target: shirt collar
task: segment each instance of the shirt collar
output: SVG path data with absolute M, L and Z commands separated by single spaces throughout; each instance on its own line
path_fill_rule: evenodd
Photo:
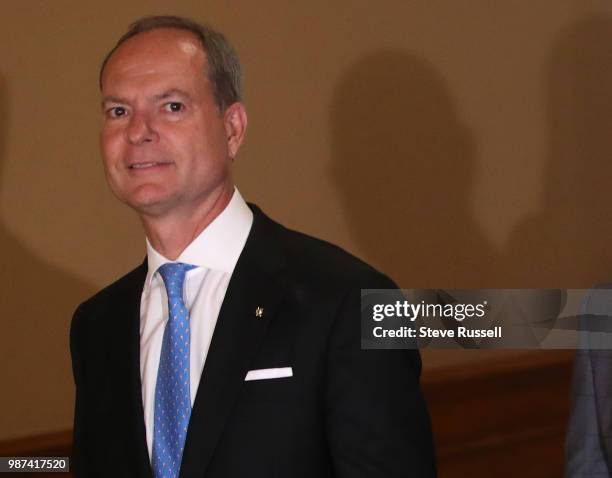
M 235 188 L 231 200 L 223 211 L 185 248 L 176 261 L 216 270 L 230 274 L 232 273 L 245 244 L 253 222 L 253 214 L 236 188 Z M 145 285 L 149 286 L 154 275 L 160 266 L 171 261 L 154 249 L 147 237 L 146 242 L 148 269 Z

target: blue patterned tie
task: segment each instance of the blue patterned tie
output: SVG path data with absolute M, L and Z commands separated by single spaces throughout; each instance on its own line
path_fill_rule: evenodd
M 189 314 L 183 299 L 183 286 L 186 272 L 196 266 L 181 263 L 166 263 L 158 269 L 165 285 L 168 297 L 168 320 L 164 332 L 155 392 L 154 431 L 152 461 L 155 478 L 174 478 L 178 477 L 188 424 L 191 412 L 189 360 L 190 360 L 190 337 Z

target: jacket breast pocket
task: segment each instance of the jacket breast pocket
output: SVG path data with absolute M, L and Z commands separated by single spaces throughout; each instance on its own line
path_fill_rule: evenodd
M 235 419 L 241 422 L 254 422 L 274 428 L 281 422 L 288 420 L 300 410 L 302 402 L 295 377 L 280 378 L 249 381 L 244 382 L 233 414 Z
M 239 402 L 284 402 L 298 399 L 298 385 L 296 377 L 291 377 L 271 378 L 256 380 L 245 381 L 242 386 Z

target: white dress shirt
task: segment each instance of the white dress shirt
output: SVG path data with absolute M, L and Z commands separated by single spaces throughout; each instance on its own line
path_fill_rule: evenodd
M 210 224 L 180 255 L 176 261 L 198 266 L 186 273 L 184 288 L 184 302 L 190 313 L 190 393 L 192 407 L 218 316 L 231 276 L 245 244 L 253 222 L 253 215 L 236 188 L 226 208 Z M 155 391 L 163 334 L 168 318 L 168 298 L 162 278 L 157 271 L 160 266 L 170 261 L 155 250 L 147 239 L 146 243 L 147 251 L 148 270 L 141 299 L 140 314 L 140 369 L 147 443 L 150 459 L 152 451 Z

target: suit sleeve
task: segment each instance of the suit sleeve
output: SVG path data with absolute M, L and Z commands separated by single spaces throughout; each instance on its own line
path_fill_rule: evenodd
M 572 387 L 572 406 L 566 442 L 566 478 L 572 478 L 587 477 L 591 478 L 610 477 L 610 471 L 604 456 L 596 411 L 591 352 L 587 350 L 578 350 L 575 357 Z
M 588 322 L 583 322 L 580 334 L 581 349 L 577 350 L 574 361 L 572 384 L 572 403 L 568 429 L 565 446 L 566 452 L 566 478 L 573 478 L 587 477 L 591 478 L 610 477 L 610 470 L 604 455 L 596 404 L 595 383 L 593 369 L 593 354 L 602 354 L 602 352 L 590 350 L 590 333 L 588 329 Z M 601 304 L 588 295 L 581 307 L 581 315 L 584 321 L 588 314 L 602 312 L 598 309 L 606 310 L 607 306 Z M 612 402 L 605 405 L 612 408 Z M 610 356 L 603 353 L 609 361 Z M 606 360 L 602 356 L 599 360 Z
M 432 477 L 436 476 L 433 441 L 429 417 L 419 384 L 421 362 L 418 350 L 361 350 L 360 333 L 360 290 L 359 286 L 349 291 L 340 306 L 328 346 L 326 392 L 326 428 L 335 475 L 341 478 L 382 477 Z M 378 281 L 376 285 L 368 284 L 370 288 L 396 288 L 390 280 Z

